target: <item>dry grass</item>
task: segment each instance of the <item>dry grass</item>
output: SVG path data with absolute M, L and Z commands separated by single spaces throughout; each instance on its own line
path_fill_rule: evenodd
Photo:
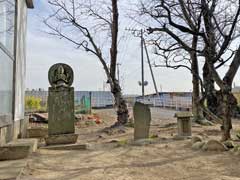
M 127 140 L 132 139 L 133 133 L 133 128 L 127 128 L 126 133 L 109 136 L 101 132 L 101 129 L 114 123 L 115 117 L 112 110 L 105 110 L 101 111 L 96 111 L 105 123 L 101 124 L 77 129 L 80 143 L 103 144 L 115 140 L 115 141 L 124 142 L 124 146 L 117 147 L 103 146 L 94 150 L 78 151 L 62 151 L 40 150 L 29 159 L 28 166 L 25 170 L 21 180 L 240 180 L 240 157 L 227 152 L 221 153 L 211 152 L 193 151 L 188 145 L 190 140 L 178 141 L 172 139 L 176 132 L 175 120 L 172 117 L 161 119 L 161 111 L 154 111 L 154 115 L 153 126 L 151 126 L 151 135 L 156 135 L 161 139 L 158 143 L 145 146 L 138 146 L 126 145 Z M 193 134 L 197 135 L 199 134 L 207 138 L 211 138 L 220 139 L 219 132 L 219 125 L 206 127 L 198 126 L 193 126 Z M 234 132 L 238 131 L 240 126 L 238 121 L 234 121 Z

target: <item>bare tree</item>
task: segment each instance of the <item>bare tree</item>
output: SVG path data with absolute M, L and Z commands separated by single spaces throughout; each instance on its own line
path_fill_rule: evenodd
M 53 12 L 44 22 L 48 27 L 51 31 L 49 32 L 50 34 L 66 40 L 72 43 L 78 48 L 82 49 L 96 56 L 101 63 L 104 69 L 105 73 L 107 77 L 107 81 L 110 85 L 111 91 L 115 99 L 117 110 L 117 123 L 114 124 L 113 127 L 125 124 L 128 120 L 128 111 L 125 100 L 123 99 L 121 89 L 119 82 L 116 77 L 116 71 L 118 48 L 118 18 L 119 20 L 118 4 L 117 0 L 112 0 L 108 2 L 104 1 L 90 0 L 49 0 L 49 4 L 53 7 Z
M 226 140 L 231 138 L 230 133 L 232 128 L 232 124 L 231 120 L 233 108 L 237 103 L 235 98 L 231 92 L 232 88 L 232 83 L 235 76 L 240 65 L 240 46 L 236 52 L 234 58 L 232 58 L 232 53 L 229 58 L 224 58 L 224 54 L 229 48 L 233 40 L 237 38 L 239 34 L 237 26 L 239 25 L 240 5 L 240 1 L 226 1 L 219 4 L 222 1 L 217 1 L 215 0 L 211 3 L 205 0 L 201 0 L 201 6 L 203 14 L 204 27 L 205 31 L 204 35 L 205 37 L 204 55 L 205 59 L 205 68 L 209 73 L 220 89 L 218 98 L 219 104 L 219 110 L 220 110 L 223 122 L 222 127 L 222 140 Z M 221 65 L 227 63 L 225 62 L 230 62 L 230 65 L 222 79 L 220 75 L 217 70 Z M 226 8 L 232 8 L 233 11 L 230 14 Z M 215 65 L 217 61 L 220 64 Z
M 151 3 L 143 2 L 141 4 L 141 11 L 142 15 L 150 17 L 151 19 L 148 29 L 150 36 L 148 37 L 153 44 L 156 48 L 155 54 L 159 55 L 163 63 L 155 65 L 157 67 L 166 67 L 175 69 L 182 68 L 187 68 L 192 73 L 193 95 L 193 106 L 192 110 L 196 121 L 201 121 L 203 118 L 202 112 L 200 106 L 200 83 L 202 81 L 199 75 L 198 54 L 203 52 L 198 49 L 199 44 L 199 39 L 198 34 L 200 26 L 201 28 L 202 15 L 196 6 L 188 7 L 191 5 L 188 1 L 186 5 L 183 0 L 175 1 L 168 1 L 166 4 L 165 1 L 151 1 Z M 188 29 L 192 32 L 196 32 L 191 34 L 186 32 L 185 33 L 185 29 Z M 177 23 L 173 22 L 173 18 Z
M 165 42 L 174 41 L 177 47 L 181 47 L 190 53 L 195 51 L 199 57 L 201 56 L 205 59 L 205 63 L 203 67 L 203 86 L 204 90 L 203 97 L 207 98 L 208 107 L 213 108 L 214 112 L 219 111 L 223 121 L 222 132 L 223 130 L 223 135 L 222 139 L 225 140 L 230 138 L 230 131 L 232 127 L 231 120 L 232 107 L 236 104 L 236 100 L 231 92 L 232 84 L 233 79 L 239 67 L 240 55 L 239 48 L 236 53 L 230 49 L 232 43 L 239 35 L 238 28 L 239 24 L 240 4 L 239 6 L 240 1 L 223 0 L 214 0 L 210 1 L 204 0 L 197 0 L 193 1 L 183 0 L 171 0 L 167 1 L 163 0 L 153 1 L 154 5 L 151 11 L 145 11 L 149 14 L 156 20 L 157 24 L 149 28 L 150 33 L 160 33 L 165 34 L 170 38 L 165 38 Z M 222 79 L 217 70 L 230 61 L 230 66 Z M 189 44 L 194 38 L 198 39 L 196 48 L 192 48 Z M 215 81 L 221 91 L 216 91 L 214 85 Z M 189 37 L 193 37 L 190 42 Z

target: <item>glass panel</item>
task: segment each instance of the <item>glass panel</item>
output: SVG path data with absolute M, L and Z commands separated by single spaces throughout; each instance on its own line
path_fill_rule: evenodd
M 14 45 L 14 31 L 15 13 L 15 0 L 0 0 L 0 44 L 1 42 L 12 55 L 13 55 Z
M 4 115 L 12 115 L 12 103 L 13 85 L 13 62 L 0 48 L 0 83 L 1 81 L 0 90 L 0 117 Z

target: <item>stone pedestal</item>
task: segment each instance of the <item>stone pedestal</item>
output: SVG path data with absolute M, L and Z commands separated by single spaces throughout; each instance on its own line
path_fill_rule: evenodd
M 74 112 L 74 88 L 71 86 L 73 82 L 73 72 L 71 67 L 65 64 L 59 63 L 54 65 L 50 68 L 48 77 L 51 87 L 49 87 L 48 102 L 48 135 L 45 139 L 47 145 L 66 144 L 71 144 L 76 142 L 78 135 L 74 134 L 75 130 L 74 123 L 75 119 Z
M 74 88 L 72 87 L 66 87 L 58 88 L 50 87 L 49 89 L 48 104 L 48 113 L 49 111 L 48 120 L 48 134 L 51 135 L 68 134 L 73 133 L 75 132 L 74 125 Z
M 51 145 L 66 144 L 72 144 L 76 143 L 78 136 L 77 134 L 61 134 L 59 135 L 52 135 L 45 138 L 46 144 L 47 145 Z
M 188 112 L 180 112 L 175 114 L 175 117 L 177 117 L 178 132 L 178 136 L 183 137 L 187 137 L 192 135 L 192 130 L 191 132 L 192 126 L 192 119 L 191 121 L 192 114 Z
M 151 115 L 150 110 L 148 106 L 149 105 L 145 105 L 139 102 L 136 102 L 133 109 L 134 119 L 134 140 L 142 139 L 146 139 L 149 138 L 149 132 L 151 119 Z

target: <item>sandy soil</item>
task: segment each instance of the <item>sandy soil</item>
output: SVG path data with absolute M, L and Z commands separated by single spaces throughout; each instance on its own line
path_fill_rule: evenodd
M 125 145 L 120 147 L 116 147 L 106 146 L 107 142 L 114 140 L 124 142 L 133 138 L 133 128 L 127 128 L 125 134 L 117 134 L 109 136 L 100 130 L 114 123 L 115 117 L 112 110 L 99 110 L 95 112 L 102 118 L 103 123 L 99 125 L 91 125 L 87 127 L 78 126 L 77 131 L 79 135 L 79 143 L 102 144 L 99 148 L 91 150 L 68 151 L 50 150 L 39 149 L 37 153 L 33 154 L 28 161 L 28 165 L 20 179 L 23 180 L 240 180 L 240 156 L 233 155 L 231 152 L 220 153 L 216 152 L 193 151 L 189 146 L 189 140 L 174 140 L 173 136 L 176 135 L 176 121 L 173 117 L 174 111 L 164 110 L 155 108 L 151 110 L 152 114 L 152 119 L 151 134 L 158 135 L 159 139 L 159 143 L 142 146 Z M 207 139 L 220 139 L 219 125 L 204 127 L 197 125 L 193 125 L 193 135 L 201 135 Z M 234 120 L 234 132 L 240 129 L 240 123 Z

